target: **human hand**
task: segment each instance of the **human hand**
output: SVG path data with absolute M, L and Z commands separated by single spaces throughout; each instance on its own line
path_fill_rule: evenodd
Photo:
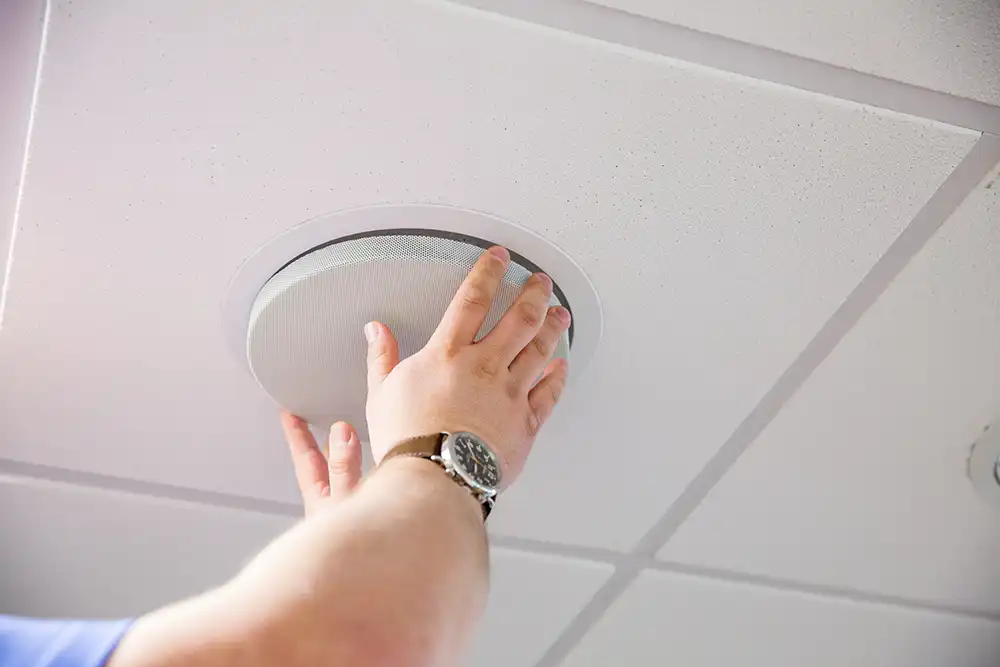
M 329 436 L 328 457 L 324 456 L 306 422 L 300 418 L 282 410 L 281 422 L 285 438 L 290 450 L 295 473 L 303 501 L 306 516 L 310 516 L 324 506 L 333 504 L 346 497 L 357 485 L 361 478 L 361 450 L 360 441 L 354 428 L 343 422 L 337 422 L 331 428 Z
M 503 487 L 509 486 L 520 474 L 538 432 L 556 406 L 566 382 L 568 366 L 564 359 L 549 360 L 563 332 L 570 326 L 570 313 L 563 307 L 548 308 L 553 282 L 542 273 L 532 276 L 515 302 L 494 329 L 478 343 L 474 340 L 491 307 L 510 259 L 508 251 L 497 246 L 482 255 L 460 288 L 426 347 L 400 363 L 397 341 L 385 325 L 373 321 L 364 328 L 369 343 L 367 416 L 372 452 L 376 465 L 392 447 L 409 438 L 441 432 L 470 431 L 487 441 L 501 461 Z

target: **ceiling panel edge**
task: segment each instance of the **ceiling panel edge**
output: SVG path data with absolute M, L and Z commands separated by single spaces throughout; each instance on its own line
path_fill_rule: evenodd
M 11 257 L 22 178 L 25 172 L 32 113 L 47 20 L 47 3 L 43 0 L 11 0 L 3 5 L 3 19 L 0 23 L 0 118 L 0 210 L 0 295 L 4 294 L 9 264 Z M 0 325 L 2 325 L 4 298 L 0 296 Z
M 442 0 L 452 6 L 537 25 L 617 46 L 780 85 L 973 130 L 1000 134 L 1000 107 L 981 102 L 862 72 L 665 22 L 582 0 L 554 0 L 542 3 L 526 0 Z
M 1000 161 L 1000 137 L 984 134 L 882 256 L 755 407 L 659 520 L 634 547 L 633 552 L 651 556 L 661 550 L 737 463 L 740 457 L 767 428 L 791 399 L 879 299 L 896 278 L 923 249 L 939 230 Z

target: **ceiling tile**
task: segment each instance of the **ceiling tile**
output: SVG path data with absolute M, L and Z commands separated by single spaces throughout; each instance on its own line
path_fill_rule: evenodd
M 243 259 L 271 238 L 310 217 L 346 207 L 383 202 L 438 202 L 482 210 L 519 223 L 557 244 L 578 261 L 601 294 L 606 324 L 601 348 L 539 441 L 527 474 L 498 507 L 493 529 L 525 537 L 625 548 L 641 536 L 757 402 L 969 149 L 976 133 L 683 64 L 508 20 L 429 3 L 262 3 L 253 11 L 192 1 L 54 4 L 24 210 L 0 348 L 0 374 L 19 381 L 0 384 L 1 455 L 30 462 L 282 501 L 296 497 L 272 405 L 226 350 L 219 314 L 228 283 Z
M 994 171 L 975 191 L 830 355 L 667 545 L 660 556 L 670 560 L 869 591 L 944 604 L 1000 611 L 1000 514 L 979 499 L 965 472 L 971 444 L 1000 412 L 1000 171 Z
M 672 665 L 676 667 L 766 665 L 770 667 L 839 667 L 843 665 L 867 665 L 883 667 L 995 666 L 1000 655 L 1000 623 L 774 590 L 743 584 L 725 584 L 711 580 L 648 571 L 622 596 L 564 663 L 565 667 L 601 667 L 614 664 Z
M 4 0 L 0 25 L 0 294 L 3 289 L 15 209 L 23 165 L 23 160 L 43 26 L 45 0 Z
M 48 616 L 120 617 L 136 615 L 224 582 L 269 541 L 292 523 L 289 518 L 58 484 L 0 477 L 0 507 L 18 507 L 17 512 L 0 513 L 0 532 L 4 537 L 4 548 L 0 552 L 0 612 Z M 530 667 L 612 572 L 609 565 L 495 549 L 491 555 L 491 595 L 480 632 L 473 644 L 470 664 L 501 667 Z
M 683 0 L 592 0 L 598 4 L 851 69 L 993 104 L 1000 104 L 1000 4 L 993 0 L 889 0 L 875 3 L 858 0 L 835 2 L 801 2 L 797 0 L 768 0 L 764 3 L 745 3 L 738 0 L 710 0 L 690 3 Z
M 135 616 L 223 583 L 267 543 L 294 522 L 289 518 L 74 486 L 59 483 L 37 482 L 15 477 L 0 477 L 0 507 L 18 509 L 0 514 L 0 532 L 4 537 L 4 548 L 0 550 L 0 613 L 52 616 L 113 617 Z
M 468 659 L 465 664 L 502 667 L 532 667 L 611 574 L 613 569 L 610 565 L 566 558 L 518 552 L 495 548 L 491 553 L 491 592 L 484 618 Z

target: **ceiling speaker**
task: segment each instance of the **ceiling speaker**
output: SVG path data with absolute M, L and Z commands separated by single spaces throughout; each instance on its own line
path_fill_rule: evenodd
M 339 420 L 351 422 L 365 439 L 366 349 L 363 326 L 374 319 L 387 325 L 399 341 L 401 359 L 413 354 L 426 344 L 459 287 L 480 255 L 493 242 L 458 233 L 435 230 L 396 229 L 363 232 L 328 242 L 297 255 L 280 268 L 265 282 L 252 302 L 246 333 L 246 355 L 252 375 L 277 403 L 322 429 Z M 533 273 L 546 270 L 512 251 L 512 259 L 490 312 L 476 339 L 483 337 L 496 325 Z M 551 304 L 574 310 L 555 277 Z M 576 323 L 563 337 L 554 356 L 568 357 Z

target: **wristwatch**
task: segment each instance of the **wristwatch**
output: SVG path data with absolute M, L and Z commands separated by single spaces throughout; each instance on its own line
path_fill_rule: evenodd
M 386 454 L 381 463 L 398 456 L 410 456 L 424 458 L 439 464 L 448 475 L 471 494 L 480 503 L 485 521 L 493 507 L 501 479 L 501 470 L 498 457 L 482 439 L 470 432 L 451 433 L 443 432 L 409 439 L 397 445 Z

